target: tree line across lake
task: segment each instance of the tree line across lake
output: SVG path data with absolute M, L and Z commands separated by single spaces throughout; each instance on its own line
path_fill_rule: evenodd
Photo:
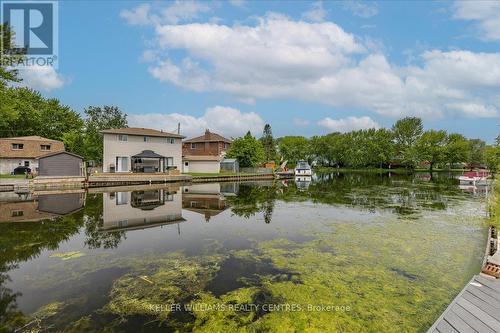
M 295 165 L 298 160 L 307 160 L 321 166 L 349 168 L 374 168 L 403 167 L 411 169 L 423 166 L 433 169 L 438 168 L 450 168 L 468 166 L 486 166 L 492 170 L 496 170 L 500 158 L 499 137 L 494 145 L 488 145 L 481 139 L 467 139 L 463 135 L 455 133 L 448 133 L 443 130 L 430 130 L 424 131 L 422 119 L 414 117 L 407 117 L 397 121 L 390 129 L 366 129 L 342 133 L 336 132 L 321 136 L 315 136 L 308 138 L 301 136 L 285 136 L 274 140 L 270 125 L 265 126 L 262 137 L 258 139 L 252 136 L 249 131 L 245 136 L 234 140 L 232 147 L 227 156 L 237 158 L 242 166 L 255 166 L 267 161 L 288 161 L 288 165 Z

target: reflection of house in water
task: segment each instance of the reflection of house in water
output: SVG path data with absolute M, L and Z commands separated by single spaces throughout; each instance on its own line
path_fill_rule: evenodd
M 487 196 L 489 191 L 489 186 L 484 186 L 464 185 L 459 185 L 459 187 L 462 191 L 467 192 L 475 196 L 484 197 L 482 196 Z
M 238 190 L 238 183 L 211 183 L 207 184 L 200 184 L 183 187 L 182 207 L 187 210 L 204 215 L 206 221 L 208 222 L 210 218 L 217 215 L 229 207 L 224 197 L 227 196 L 236 194 Z
M 157 226 L 185 221 L 182 217 L 182 202 L 180 193 L 170 191 L 161 187 L 160 189 L 145 190 L 129 192 L 111 192 L 103 194 L 103 223 L 102 230 L 107 231 L 144 229 Z
M 29 222 L 50 219 L 71 214 L 79 210 L 84 206 L 85 200 L 85 193 L 68 193 L 66 194 L 57 194 L 33 196 L 22 197 L 12 198 L 5 202 L 0 202 L 0 222 Z

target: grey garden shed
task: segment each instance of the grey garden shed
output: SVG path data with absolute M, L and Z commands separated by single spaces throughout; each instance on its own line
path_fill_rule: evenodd
M 84 177 L 84 162 L 83 157 L 66 151 L 63 151 L 45 155 L 38 158 L 39 162 L 38 176 L 51 176 L 55 177 L 60 176 L 65 176 Z

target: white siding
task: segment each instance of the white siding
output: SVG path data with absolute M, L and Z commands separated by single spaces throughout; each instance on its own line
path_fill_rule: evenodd
M 10 174 L 16 167 L 21 166 L 19 165 L 24 166 L 24 161 L 29 161 L 29 167 L 35 172 L 38 167 L 38 160 L 34 159 L 26 158 L 0 158 L 0 174 Z
M 182 141 L 180 138 L 176 138 L 174 144 L 167 142 L 167 138 L 161 137 L 150 137 L 148 142 L 144 142 L 144 136 L 128 135 L 128 141 L 118 141 L 118 134 L 104 134 L 103 172 L 110 172 L 110 164 L 116 165 L 116 157 L 128 157 L 128 167 L 130 172 L 131 164 L 131 156 L 138 154 L 144 150 L 151 150 L 160 155 L 173 158 L 173 165 L 177 167 L 178 170 L 181 170 L 182 164 Z
M 220 171 L 220 162 L 216 161 L 186 161 L 189 162 L 189 172 L 198 173 L 219 173 Z

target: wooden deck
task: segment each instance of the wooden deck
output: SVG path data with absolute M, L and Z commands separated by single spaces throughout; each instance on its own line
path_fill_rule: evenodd
M 491 333 L 500 332 L 500 280 L 487 277 L 480 275 L 476 275 L 466 286 L 452 302 L 429 330 L 428 333 L 457 333 L 468 332 Z

